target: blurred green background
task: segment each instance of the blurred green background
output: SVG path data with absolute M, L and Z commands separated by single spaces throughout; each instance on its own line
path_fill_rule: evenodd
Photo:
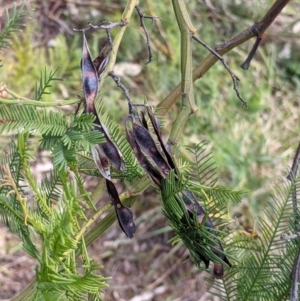
M 190 118 L 180 142 L 182 146 L 200 142 L 205 139 L 209 141 L 219 170 L 220 184 L 232 189 L 247 190 L 241 205 L 230 209 L 233 216 L 237 217 L 246 231 L 252 232 L 254 217 L 260 213 L 270 198 L 273 183 L 286 175 L 299 141 L 300 59 L 300 5 L 299 1 L 291 1 L 266 32 L 248 71 L 242 70 L 239 66 L 244 62 L 254 43 L 254 38 L 225 55 L 226 62 L 239 79 L 238 88 L 243 99 L 248 102 L 248 109 L 243 108 L 234 91 L 231 78 L 220 62 L 216 63 L 202 79 L 195 82 L 195 96 L 199 111 Z M 80 66 L 82 35 L 71 28 L 85 28 L 88 22 L 96 24 L 102 21 L 118 22 L 127 1 L 42 0 L 25 3 L 30 8 L 34 8 L 22 32 L 15 35 L 9 49 L 5 49 L 1 55 L 3 66 L 0 70 L 0 82 L 6 83 L 8 88 L 21 95 L 30 98 L 34 95 L 35 86 L 46 65 L 48 70 L 58 69 L 56 77 L 64 79 L 53 86 L 51 95 L 44 98 L 60 101 L 82 95 Z M 162 17 L 155 25 L 149 20 L 144 20 L 150 34 L 153 59 L 152 64 L 144 65 L 148 56 L 144 34 L 139 25 L 138 15 L 134 14 L 122 41 L 117 57 L 116 73 L 121 76 L 123 84 L 128 88 L 134 103 L 142 103 L 146 100 L 150 105 L 157 105 L 180 80 L 180 37 L 170 0 L 154 1 L 139 1 L 143 13 Z M 261 19 L 274 1 L 264 0 L 249 1 L 235 0 L 214 1 L 206 0 L 187 0 L 187 5 L 199 38 L 212 47 L 229 39 Z M 159 235 L 164 235 L 165 223 L 160 212 L 159 204 L 152 191 L 145 194 L 135 209 L 142 226 L 150 223 L 152 231 L 148 232 L 148 247 L 152 250 L 161 249 Z M 101 93 L 111 115 L 122 124 L 127 113 L 127 106 L 123 95 L 112 80 L 107 78 Z M 92 56 L 97 56 L 106 39 L 105 31 L 88 31 L 87 37 Z M 207 55 L 207 50 L 195 43 L 193 47 L 194 67 Z M 166 137 L 179 108 L 179 103 L 171 109 L 165 120 L 164 133 Z M 4 24 L 4 9 L 12 7 L 12 1 L 2 1 L 0 16 L 2 29 Z M 121 299 L 116 288 L 111 290 L 109 300 L 129 300 L 130 293 Z M 185 299 L 184 294 L 177 293 L 170 300 L 201 300 L 198 295 Z M 192 280 L 197 271 L 191 268 L 178 277 Z M 131 254 L 127 242 L 120 238 L 119 246 L 125 245 L 117 251 Z M 169 277 L 173 272 L 166 276 L 166 281 L 175 284 Z M 137 292 L 142 294 L 147 284 Z M 111 32 L 113 38 L 118 29 Z M 184 156 L 189 155 L 182 147 Z M 151 258 L 159 258 L 152 253 Z M 171 264 L 164 269 L 170 269 Z

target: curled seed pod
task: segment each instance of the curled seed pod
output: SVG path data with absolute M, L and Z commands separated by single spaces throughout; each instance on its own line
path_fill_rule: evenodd
M 151 158 L 158 168 L 161 173 L 163 177 L 166 177 L 169 173 L 171 169 L 170 167 L 164 158 L 159 151 L 153 139 L 150 134 L 146 129 L 134 122 L 133 123 L 133 134 L 134 138 L 142 152 L 144 152 L 147 156 Z
M 100 79 L 101 77 L 101 75 L 105 69 L 109 61 L 109 56 L 112 49 L 112 45 L 108 42 L 102 49 L 99 55 L 94 59 L 93 63 Z
M 133 221 L 133 215 L 129 208 L 125 207 L 121 202 L 119 198 L 119 196 L 114 184 L 110 180 L 106 179 L 106 183 L 108 192 L 111 200 L 114 206 L 119 224 L 124 233 L 130 238 L 132 238 L 134 234 L 136 229 L 135 225 Z
M 115 168 L 120 171 L 124 171 L 125 167 L 123 159 L 117 147 L 110 141 L 106 141 L 106 142 L 102 144 L 96 145 L 94 150 L 92 150 L 92 154 L 94 161 L 100 172 L 106 179 L 110 179 L 110 171 L 109 164 L 111 163 L 114 167 Z
M 127 140 L 129 143 L 140 165 L 150 177 L 153 182 L 159 187 L 161 187 L 161 183 L 162 177 L 156 169 L 154 168 L 143 154 L 137 144 L 131 131 L 126 127 L 126 134 Z
M 81 64 L 82 74 L 83 89 L 86 107 L 85 109 L 86 113 L 94 112 L 95 108 L 95 100 L 97 96 L 98 90 L 98 75 L 94 64 L 91 58 L 90 52 L 87 43 L 84 31 L 83 34 L 83 41 L 82 60 Z

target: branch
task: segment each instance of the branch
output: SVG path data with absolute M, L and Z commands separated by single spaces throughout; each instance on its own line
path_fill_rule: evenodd
M 146 27 L 144 23 L 144 19 L 146 18 L 151 19 L 153 23 L 155 22 L 157 18 L 159 18 L 160 17 L 150 16 L 144 15 L 141 11 L 140 7 L 137 5 L 135 8 L 139 16 L 140 20 L 140 25 L 142 28 L 145 34 L 146 38 L 146 44 L 148 51 L 148 59 L 145 64 L 145 65 L 149 64 L 152 60 L 152 58 L 153 58 L 151 49 L 150 44 L 150 39 L 149 34 Z
M 78 99 L 72 99 L 60 102 L 54 101 L 48 101 L 48 102 L 32 100 L 28 99 L 21 98 L 11 99 L 1 98 L 0 96 L 0 104 L 9 105 L 26 105 L 38 107 L 53 107 L 71 105 L 79 103 L 82 100 Z
M 219 59 L 223 65 L 226 70 L 227 70 L 231 77 L 233 82 L 233 87 L 235 91 L 237 96 L 241 101 L 243 105 L 243 107 L 247 107 L 247 102 L 244 101 L 241 97 L 237 88 L 237 81 L 239 81 L 239 79 L 231 70 L 228 66 L 223 57 L 221 56 L 214 50 L 213 49 L 198 38 L 194 36 L 192 38 L 204 47 Z
M 256 23 L 234 37 L 227 41 L 219 45 L 215 46 L 214 50 L 221 55 L 223 55 L 255 36 L 256 36 L 257 30 L 264 32 L 281 11 L 284 6 L 286 6 L 289 1 L 287 0 L 277 0 L 275 4 L 272 6 L 261 20 L 260 22 Z M 200 78 L 204 76 L 207 71 L 218 61 L 218 58 L 212 54 L 208 54 L 199 64 L 193 71 L 193 76 L 192 80 L 195 81 Z M 180 83 L 159 103 L 158 107 L 161 108 L 160 113 L 161 115 L 165 115 L 180 96 Z
M 180 31 L 181 35 L 181 75 L 182 76 L 180 93 L 178 90 L 178 95 L 181 94 L 182 98 L 182 105 L 181 110 L 173 124 L 168 143 L 172 149 L 172 145 L 176 145 L 178 140 L 185 125 L 190 115 L 194 113 L 198 110 L 197 106 L 195 105 L 193 88 L 192 69 L 192 48 L 191 43 L 192 37 L 196 31 L 192 24 L 188 14 L 186 6 L 183 0 L 172 0 L 172 4 Z
M 248 69 L 253 58 L 257 50 L 263 35 L 266 30 L 271 24 L 277 16 L 288 3 L 291 0 L 277 0 L 264 16 L 260 22 L 256 23 L 252 26 L 252 31 L 254 32 L 257 37 L 254 45 L 247 58 L 243 64 L 241 66 L 242 69 L 246 70 Z

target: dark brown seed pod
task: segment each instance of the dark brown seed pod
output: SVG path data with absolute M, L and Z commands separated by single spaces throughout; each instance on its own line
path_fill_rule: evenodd
M 98 125 L 94 127 L 94 130 L 100 131 L 104 136 L 106 140 L 106 142 L 97 146 L 97 148 L 98 152 L 101 148 L 101 154 L 103 153 L 111 164 L 115 167 L 114 168 L 120 171 L 124 171 L 125 167 L 124 159 L 121 152 L 112 140 L 108 132 L 108 131 L 104 125 L 99 119 L 96 111 L 94 111 L 94 115 L 96 116 L 95 124 Z
M 222 264 L 215 262 L 214 265 L 213 274 L 215 279 L 222 279 L 222 278 L 224 274 L 224 268 Z
M 189 210 L 192 214 L 194 210 L 197 214 L 197 220 L 200 225 L 205 215 L 205 211 L 199 203 L 196 198 L 192 192 L 188 190 L 184 190 L 182 193 L 182 199 L 184 202 L 188 210 Z
M 200 252 L 196 252 L 196 253 L 199 257 L 201 261 L 205 264 L 206 270 L 209 266 L 210 260 L 202 255 Z
M 110 180 L 106 179 L 107 190 L 111 200 L 114 206 L 119 224 L 124 233 L 130 238 L 132 238 L 135 232 L 136 228 L 133 219 L 133 215 L 129 208 L 125 207 L 121 202 L 119 198 L 119 196 L 114 184 Z
M 203 220 L 205 216 L 205 211 L 202 207 L 197 200 L 195 196 L 192 192 L 188 190 L 184 190 L 182 194 L 182 198 L 192 218 L 192 213 L 195 212 L 197 213 L 197 220 L 199 224 L 202 224 Z M 228 266 L 232 266 L 228 259 L 223 252 L 223 248 L 220 242 L 218 240 L 217 244 L 212 247 L 212 252 L 225 262 Z M 221 279 L 224 273 L 224 269 L 223 265 L 217 262 L 214 262 L 214 267 L 213 271 L 215 279 Z M 207 269 L 210 261 L 199 252 L 195 252 L 199 257 L 205 264 Z M 215 229 L 212 222 L 208 216 L 205 221 L 204 226 L 211 229 Z M 212 231 L 212 234 L 215 234 L 215 231 Z
M 129 143 L 140 165 L 150 177 L 153 182 L 159 187 L 161 187 L 161 183 L 162 177 L 156 169 L 152 166 L 148 160 L 143 154 L 137 144 L 131 131 L 126 127 L 126 134 L 127 140 Z
M 148 105 L 147 107 L 147 112 L 152 125 L 159 142 L 161 147 L 168 162 L 168 163 L 172 169 L 176 170 L 174 161 L 171 155 L 170 149 L 168 145 L 163 141 L 160 128 L 160 123 L 158 118 L 153 114 L 152 110 Z
M 223 253 L 223 248 L 220 242 L 218 242 L 218 243 L 215 247 L 216 250 L 212 251 L 221 259 L 230 267 L 232 267 L 232 266 L 228 259 Z M 217 262 L 214 262 L 214 267 L 213 272 L 215 280 L 216 279 L 220 279 L 222 278 L 224 273 L 224 269 L 223 265 Z M 217 251 L 220 250 L 221 252 Z
M 109 61 L 109 56 L 112 49 L 112 45 L 108 42 L 102 49 L 99 55 L 94 59 L 93 63 L 100 79 L 101 77 L 101 75 L 105 69 Z
M 95 101 L 97 96 L 98 90 L 98 75 L 90 54 L 85 35 L 84 31 L 83 34 L 83 41 L 82 60 L 81 65 L 82 71 L 82 75 L 83 89 L 86 107 L 84 112 L 89 113 L 94 112 L 95 108 Z
M 102 147 L 103 151 L 106 155 L 111 163 L 114 167 L 115 168 L 120 171 L 124 171 L 125 167 L 124 159 L 121 152 L 112 140 L 108 132 L 108 131 L 102 122 L 100 122 L 102 130 L 106 139 L 106 143 L 99 145 Z
M 134 122 L 133 123 L 133 131 L 132 131 L 134 138 L 142 152 L 144 152 L 155 164 L 157 166 L 163 177 L 166 177 L 169 173 L 171 169 L 171 168 L 166 161 L 159 151 L 153 139 L 148 131 L 143 127 Z

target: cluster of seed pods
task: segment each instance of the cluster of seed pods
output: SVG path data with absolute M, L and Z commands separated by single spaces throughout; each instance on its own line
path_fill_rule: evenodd
M 99 82 L 101 81 L 101 76 L 108 62 L 111 49 L 112 49 L 110 40 L 104 47 L 97 58 L 92 61 L 85 35 L 85 31 L 83 31 L 83 46 L 81 68 L 82 66 L 82 74 L 83 88 L 85 103 L 85 113 L 92 114 L 95 116 L 95 123 L 94 130 L 99 131 L 104 135 L 106 142 L 95 146 L 92 150 L 92 156 L 99 171 L 106 180 L 107 191 L 114 206 L 119 224 L 121 228 L 128 237 L 132 238 L 135 232 L 135 226 L 132 213 L 129 208 L 125 207 L 121 202 L 115 186 L 111 178 L 110 170 L 111 166 L 120 171 L 124 171 L 125 165 L 122 154 L 111 138 L 105 126 L 100 120 L 95 107 L 95 103 L 98 93 Z M 149 176 L 159 190 L 162 186 L 162 180 L 166 178 L 172 169 L 174 170 L 176 178 L 178 174 L 169 146 L 163 141 L 159 121 L 153 114 L 151 107 L 147 106 L 138 114 L 130 100 L 131 99 L 127 99 L 129 103 L 129 113 L 126 123 L 126 137 L 140 165 Z M 196 213 L 198 224 L 201 224 L 205 217 L 204 226 L 213 229 L 213 225 L 210 219 L 206 215 L 205 211 L 201 206 L 192 192 L 187 189 L 180 193 L 180 197 L 183 201 L 191 220 Z M 212 248 L 213 252 L 231 267 L 230 263 L 224 254 L 221 243 L 218 241 Z M 214 278 L 222 278 L 224 269 L 222 264 L 214 261 Z M 196 250 L 197 257 L 204 262 L 207 268 L 209 264 L 210 260 Z M 151 127 L 148 126 L 146 116 L 150 122 Z M 157 143 L 152 137 L 156 137 Z M 185 223 L 184 218 L 181 223 Z
M 150 107 L 145 105 L 145 111 L 141 111 L 139 116 L 134 110 L 131 110 L 126 123 L 126 132 L 127 138 L 140 165 L 150 177 L 155 185 L 160 189 L 162 188 L 162 180 L 167 177 L 172 169 L 175 173 L 175 177 L 179 177 L 169 146 L 163 141 L 160 129 L 160 122 L 154 115 Z M 185 190 L 180 193 L 180 197 L 184 203 L 190 219 L 192 219 L 195 213 L 197 217 L 197 222 L 200 226 L 203 222 L 204 217 L 204 226 L 213 230 L 213 225 L 210 219 L 206 215 L 205 211 L 201 206 L 192 191 Z M 232 265 L 224 254 L 221 243 L 218 240 L 212 249 L 215 254 L 230 266 Z M 224 271 L 223 265 L 217 262 L 214 262 L 214 268 L 213 272 L 216 279 L 222 278 Z M 204 262 L 207 268 L 208 268 L 210 260 L 204 256 L 200 252 L 196 250 L 197 257 Z M 147 115 L 150 121 L 153 131 L 152 135 L 146 120 L 145 115 Z M 158 142 L 158 146 L 152 136 L 153 134 Z M 184 218 L 180 221 L 184 224 Z
M 95 103 L 98 93 L 98 88 L 102 73 L 104 71 L 109 59 L 109 55 L 112 48 L 110 43 L 106 44 L 96 59 L 92 60 L 85 35 L 83 30 L 83 39 L 82 62 L 81 61 L 83 89 L 85 102 L 85 113 L 92 114 L 95 116 L 95 123 L 94 130 L 99 131 L 104 135 L 106 142 L 95 146 L 92 150 L 92 156 L 99 171 L 105 179 L 108 193 L 115 209 L 118 221 L 121 228 L 128 237 L 132 238 L 135 232 L 135 225 L 133 221 L 133 215 L 129 208 L 125 207 L 121 202 L 116 188 L 111 178 L 110 169 L 111 166 L 120 171 L 124 171 L 125 166 L 123 157 L 118 148 L 112 140 L 105 126 L 100 120 L 95 107 Z

